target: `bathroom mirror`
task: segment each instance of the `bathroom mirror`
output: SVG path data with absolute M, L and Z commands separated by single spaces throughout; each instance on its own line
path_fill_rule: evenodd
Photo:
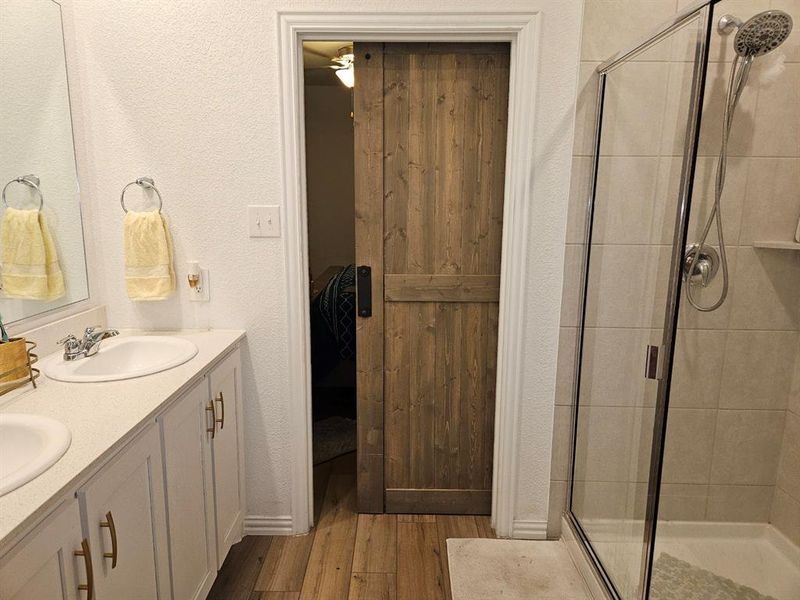
M 52 0 L 0 0 L 0 174 L 0 187 L 5 188 L 4 201 L 0 201 L 0 287 L 0 313 L 7 324 L 87 299 L 89 294 L 64 45 L 61 6 Z

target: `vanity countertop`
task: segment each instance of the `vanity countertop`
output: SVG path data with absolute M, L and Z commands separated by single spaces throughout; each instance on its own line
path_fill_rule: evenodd
M 81 484 L 87 476 L 152 420 L 164 406 L 194 385 L 211 366 L 236 346 L 245 336 L 244 330 L 225 330 L 166 332 L 147 332 L 124 330 L 121 335 L 172 335 L 190 340 L 198 346 L 198 354 L 185 363 L 169 370 L 135 379 L 97 383 L 65 383 L 49 379 L 43 375 L 36 381 L 39 388 L 17 393 L 10 399 L 0 397 L 0 413 L 19 413 L 43 415 L 59 420 L 70 429 L 72 437 L 70 447 L 60 460 L 35 479 L 0 497 L 0 554 L 24 532 L 46 515 L 62 500 L 65 493 Z

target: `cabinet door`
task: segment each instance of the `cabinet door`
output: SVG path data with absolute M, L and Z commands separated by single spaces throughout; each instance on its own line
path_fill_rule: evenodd
M 240 354 L 237 349 L 219 364 L 210 374 L 211 393 L 216 418 L 215 433 L 212 441 L 218 568 L 221 566 L 230 547 L 242 538 L 243 497 L 242 479 L 244 474 L 242 451 L 240 446 L 241 412 L 242 401 L 241 394 Z
M 97 600 L 144 599 L 170 599 L 170 592 L 167 547 L 165 503 L 159 429 L 153 424 L 106 465 L 79 491 L 79 499 L 83 502 L 85 534 L 91 544 Z
M 205 598 L 215 578 L 217 569 L 217 553 L 214 518 L 211 456 L 210 420 L 206 411 L 209 405 L 208 381 L 204 379 L 159 418 L 162 429 L 167 505 L 169 519 L 169 541 L 173 599 L 178 600 Z
M 78 502 L 71 498 L 40 526 L 29 534 L 5 556 L 0 561 L 0 597 L 4 600 L 80 600 L 86 597 L 86 592 L 77 590 L 79 585 L 88 583 L 86 566 L 83 557 L 74 555 L 74 551 L 81 551 L 82 540 Z

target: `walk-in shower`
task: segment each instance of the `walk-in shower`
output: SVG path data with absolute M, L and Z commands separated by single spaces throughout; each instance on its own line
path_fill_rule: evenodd
M 800 196 L 800 38 L 791 23 L 800 19 L 798 3 L 787 0 L 697 0 L 641 42 L 618 53 L 596 68 L 597 105 L 588 195 L 575 361 L 572 454 L 566 517 L 571 529 L 610 597 L 628 600 L 677 600 L 687 598 L 797 600 L 800 596 L 800 245 L 794 239 Z

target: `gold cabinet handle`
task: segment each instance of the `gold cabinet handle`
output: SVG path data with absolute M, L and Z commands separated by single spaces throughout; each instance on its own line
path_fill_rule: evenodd
M 87 578 L 87 584 L 78 584 L 78 590 L 87 592 L 87 600 L 93 600 L 94 596 L 94 581 L 91 554 L 88 541 L 85 537 L 81 543 L 81 550 L 72 552 L 76 556 L 83 556 Z
M 211 438 L 214 439 L 215 437 L 217 419 L 216 418 L 216 414 L 214 402 L 212 401 L 206 408 L 206 412 L 211 412 L 211 427 L 206 429 L 207 433 L 211 433 Z
M 216 419 L 214 420 L 220 424 L 220 430 L 224 429 L 225 411 L 224 396 L 222 391 L 220 391 L 219 396 L 216 401 L 220 402 L 221 410 L 221 419 Z
M 114 569 L 117 564 L 118 548 L 117 535 L 112 513 L 110 511 L 106 513 L 106 520 L 100 522 L 100 526 L 109 529 L 111 538 L 112 550 L 110 553 L 107 552 L 103 554 L 103 558 L 110 558 L 112 562 L 111 568 Z

